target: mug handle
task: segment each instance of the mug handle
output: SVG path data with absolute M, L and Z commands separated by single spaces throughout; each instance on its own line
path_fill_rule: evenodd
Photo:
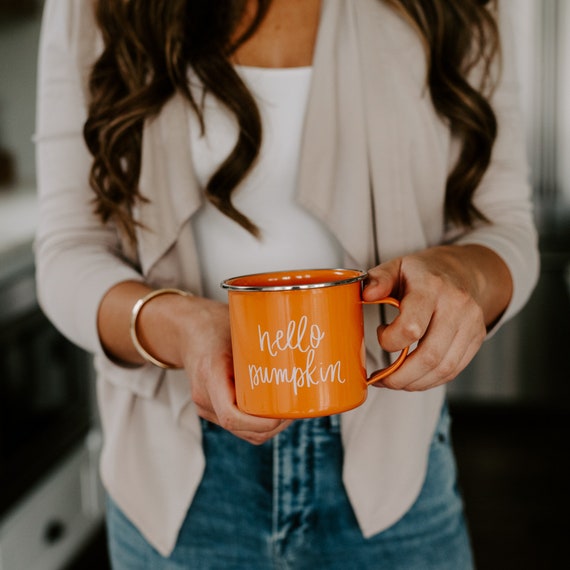
M 390 365 L 385 368 L 376 371 L 372 373 L 366 382 L 369 385 L 379 381 L 391 374 L 401 366 L 407 356 L 409 351 L 409 347 L 405 347 L 401 352 L 397 359 Z M 399 309 L 400 305 L 399 301 L 397 299 L 390 297 L 386 297 L 376 301 L 361 301 L 363 305 L 382 304 L 389 304 Z

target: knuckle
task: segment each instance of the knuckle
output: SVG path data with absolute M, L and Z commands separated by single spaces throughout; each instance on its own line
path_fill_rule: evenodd
M 422 363 L 424 368 L 431 371 L 436 370 L 440 366 L 442 357 L 439 351 L 433 348 L 424 347 L 422 355 Z
M 392 376 L 388 376 L 382 380 L 382 386 L 385 388 L 393 390 L 400 390 L 404 388 L 404 385 L 393 378 Z
M 266 442 L 269 438 L 267 435 L 261 434 L 255 434 L 253 435 L 249 435 L 246 439 L 249 443 L 255 446 L 260 446 Z
M 467 319 L 476 320 L 481 317 L 482 313 L 481 307 L 476 302 L 468 291 L 459 289 L 456 290 L 452 305 L 451 310 L 462 316 L 462 318 Z
M 206 409 L 208 406 L 208 399 L 202 392 L 198 391 L 192 391 L 191 397 L 194 404 L 198 409 Z
M 436 273 L 432 273 L 428 272 L 428 273 L 424 275 L 424 286 L 426 290 L 431 292 L 434 297 L 438 297 L 441 295 L 445 294 L 447 283 L 442 274 Z
M 437 375 L 441 380 L 448 381 L 454 378 L 457 370 L 458 362 L 449 360 L 445 360 L 440 363 L 436 371 Z
M 401 323 L 404 325 L 402 327 L 403 335 L 407 343 L 411 343 L 420 340 L 423 334 L 423 327 L 418 321 L 412 320 Z
M 235 431 L 236 426 L 234 418 L 228 414 L 218 414 L 217 418 L 219 426 L 224 429 L 231 432 Z

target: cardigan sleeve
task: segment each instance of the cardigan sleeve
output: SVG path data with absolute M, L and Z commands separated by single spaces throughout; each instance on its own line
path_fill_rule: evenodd
M 83 0 L 46 0 L 40 37 L 36 129 L 35 135 L 39 208 L 39 222 L 35 242 L 36 272 L 39 303 L 46 314 L 65 336 L 89 352 L 102 353 L 96 325 L 98 307 L 106 291 L 116 283 L 126 280 L 142 280 L 139 272 L 121 257 L 117 235 L 111 227 L 105 227 L 93 213 L 93 194 L 88 182 L 92 159 L 83 140 L 82 131 L 86 117 L 85 78 L 96 51 L 97 37 L 91 2 Z
M 491 163 L 474 196 L 474 204 L 492 223 L 479 225 L 455 239 L 453 243 L 466 244 L 480 244 L 493 250 L 502 258 L 510 270 L 514 287 L 511 302 L 497 325 L 514 316 L 527 301 L 538 279 L 539 265 L 538 240 L 534 220 L 523 124 L 519 98 L 519 85 L 515 68 L 513 36 L 509 14 L 512 3 L 503 1 L 500 5 L 499 20 L 502 51 L 502 66 L 500 79 L 491 99 L 498 123 L 498 135 L 492 152 Z

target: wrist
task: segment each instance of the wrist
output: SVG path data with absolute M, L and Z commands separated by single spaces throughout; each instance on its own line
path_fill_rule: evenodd
M 131 311 L 130 326 L 130 332 L 131 340 L 137 352 L 145 361 L 161 368 L 182 368 L 182 363 L 179 348 L 180 344 L 179 324 L 188 307 L 188 299 L 194 295 L 189 292 L 173 288 L 153 290 L 137 300 Z
M 510 272 L 506 264 L 501 257 L 488 247 L 477 244 L 466 244 L 452 246 L 467 272 L 467 278 L 470 283 L 470 290 L 474 299 L 482 309 L 486 326 L 490 328 L 499 319 L 506 309 L 512 297 L 513 285 Z

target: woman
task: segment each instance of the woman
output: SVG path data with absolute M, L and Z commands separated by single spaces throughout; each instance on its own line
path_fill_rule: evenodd
M 537 277 L 537 254 L 509 41 L 504 41 L 500 61 L 498 21 L 503 30 L 503 10 L 479 0 L 245 0 L 228 3 L 187 0 L 167 2 L 95 0 L 47 0 L 41 44 L 37 141 L 41 220 L 36 242 L 39 294 L 45 312 L 70 339 L 95 354 L 100 408 L 105 439 L 101 470 L 109 498 L 107 519 L 113 568 L 345 568 L 350 567 L 462 569 L 473 565 L 456 482 L 443 387 L 468 364 L 485 338 L 524 305 Z M 401 315 L 387 327 L 375 309 L 366 315 L 369 368 L 381 366 L 385 353 L 418 343 L 404 365 L 370 392 L 366 404 L 341 416 L 292 422 L 248 416 L 235 406 L 227 304 L 218 282 L 234 275 L 264 270 L 341 265 L 370 270 L 364 297 L 370 301 L 391 294 L 401 298 Z

